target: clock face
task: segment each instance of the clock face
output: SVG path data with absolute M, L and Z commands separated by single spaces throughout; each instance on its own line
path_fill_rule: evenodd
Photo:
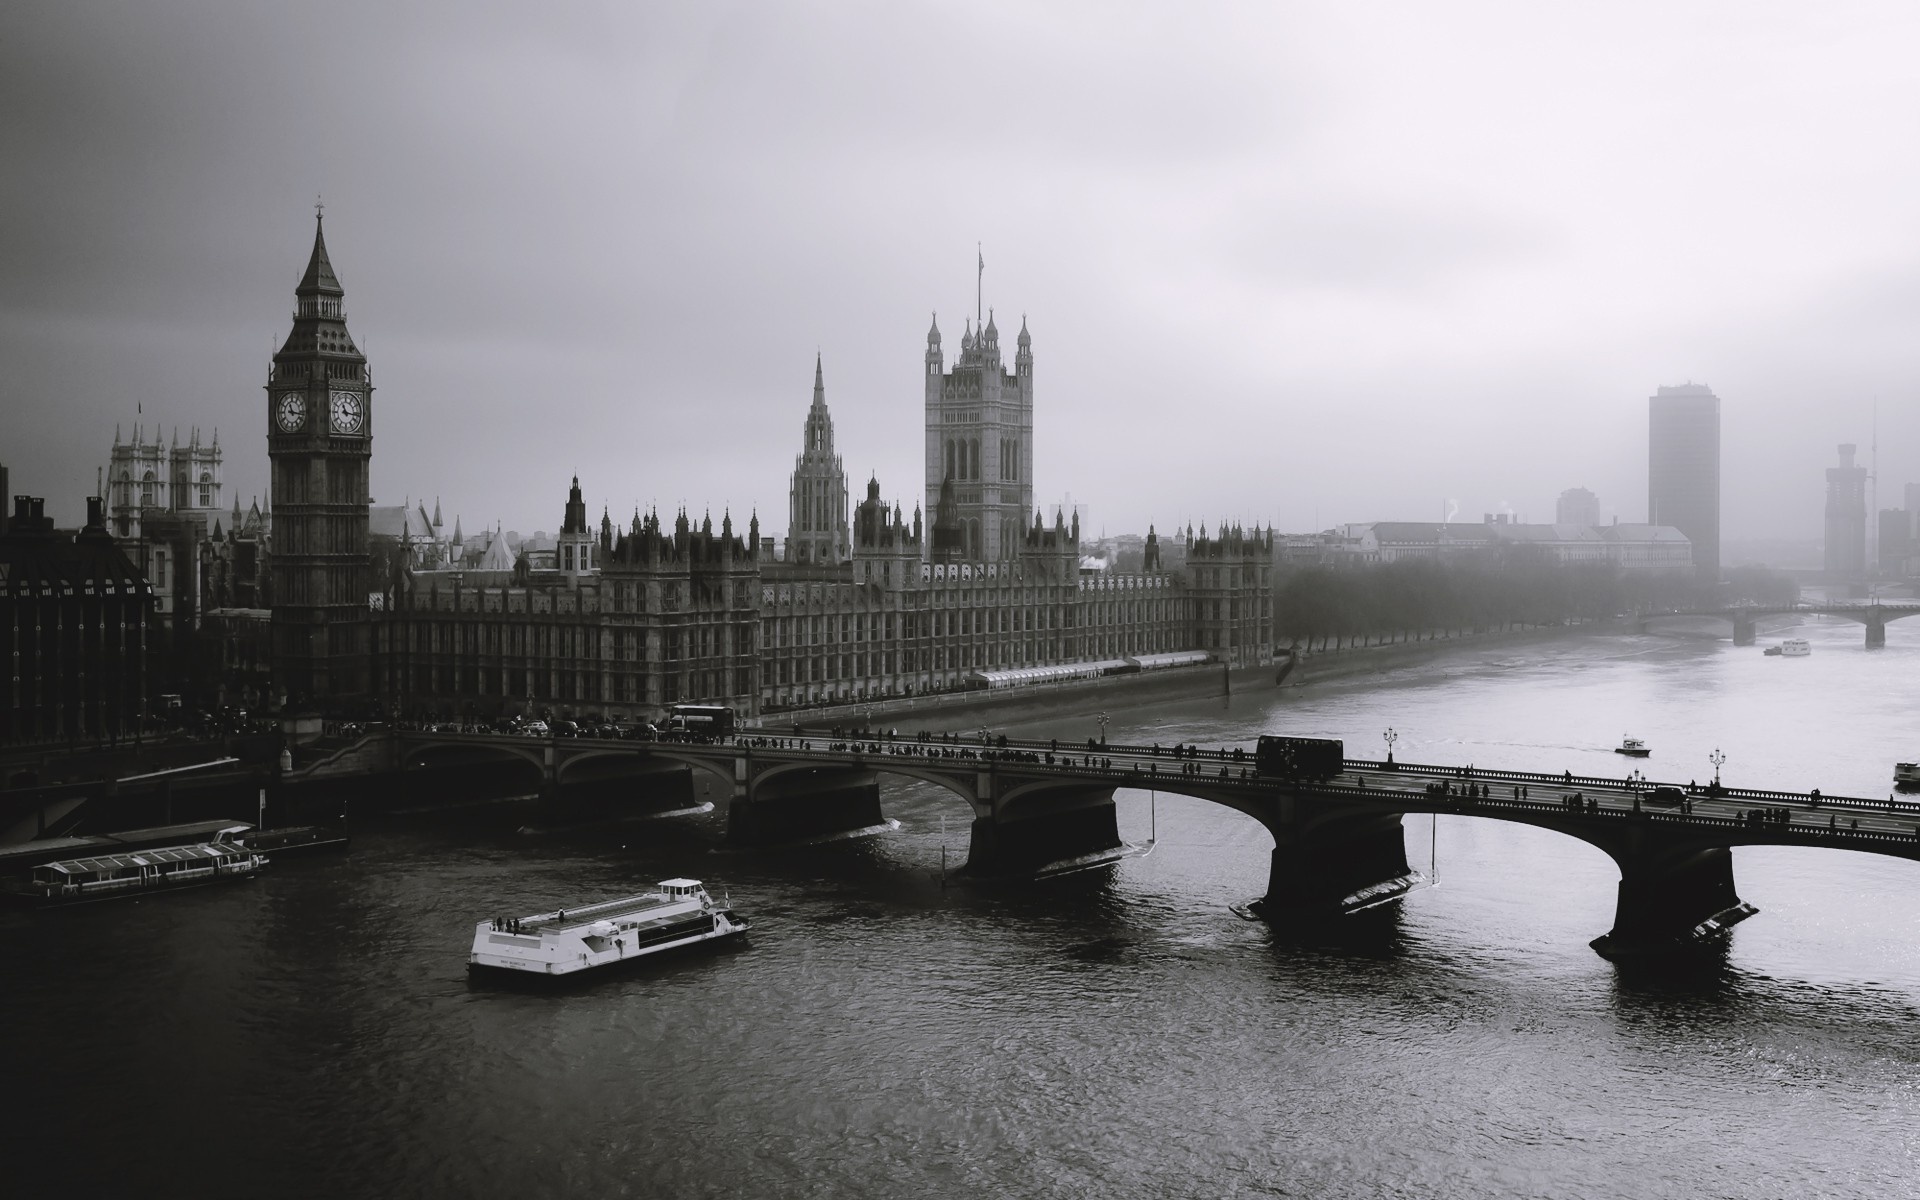
M 360 431 L 363 423 L 363 412 L 361 398 L 357 393 L 349 391 L 336 391 L 331 394 L 331 414 L 333 430 L 338 433 L 352 434 Z
M 279 427 L 286 432 L 296 432 L 304 426 L 307 413 L 306 398 L 302 393 L 288 392 L 280 395 L 276 408 L 276 417 Z

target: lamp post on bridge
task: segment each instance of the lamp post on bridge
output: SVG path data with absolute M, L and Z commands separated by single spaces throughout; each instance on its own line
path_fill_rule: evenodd
M 1097 715 L 1096 719 L 1100 729 L 1099 741 L 1101 745 L 1105 745 L 1107 741 L 1106 730 L 1109 723 L 1109 716 L 1105 711 L 1101 711 Z
M 1394 747 L 1398 738 L 1397 732 L 1390 726 L 1382 735 L 1387 747 L 1386 765 L 1394 766 Z
M 1715 768 L 1715 774 L 1712 783 L 1713 790 L 1718 793 L 1721 787 L 1720 776 L 1720 768 L 1726 760 L 1724 753 L 1717 747 L 1709 754 L 1709 759 Z

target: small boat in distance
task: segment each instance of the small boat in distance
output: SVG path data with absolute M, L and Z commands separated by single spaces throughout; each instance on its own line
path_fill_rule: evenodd
M 1897 790 L 1905 792 L 1920 791 L 1920 763 L 1910 762 L 1895 763 L 1893 782 Z
M 1780 655 L 1784 657 L 1799 657 L 1811 655 L 1811 645 L 1806 639 L 1787 639 L 1780 644 Z
M 733 912 L 729 902 L 715 902 L 698 879 L 675 878 L 658 883 L 654 892 L 518 918 L 494 918 L 476 923 L 468 966 L 547 976 L 565 975 L 651 955 L 683 946 L 746 934 L 751 925 Z
M 1767 647 L 1763 649 L 1763 655 L 1768 656 L 1782 656 L 1783 653 L 1782 646 L 1776 645 Z
M 1631 757 L 1643 758 L 1650 756 L 1650 750 L 1642 740 L 1634 737 L 1624 737 L 1621 745 L 1615 748 L 1614 752 Z

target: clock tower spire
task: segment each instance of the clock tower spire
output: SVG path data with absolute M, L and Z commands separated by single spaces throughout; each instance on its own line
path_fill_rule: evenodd
M 323 214 L 316 204 L 316 230 L 308 265 L 295 290 L 296 302 L 290 335 L 272 360 L 267 388 L 271 499 L 274 512 L 272 655 L 275 688 L 291 707 L 330 707 L 337 701 L 366 695 L 369 690 L 369 470 L 371 447 L 370 373 L 346 326 L 343 289 L 331 263 L 324 239 Z

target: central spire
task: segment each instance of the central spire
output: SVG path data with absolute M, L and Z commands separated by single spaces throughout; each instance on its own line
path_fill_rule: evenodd
M 331 265 L 324 240 L 322 214 L 316 210 L 316 226 L 315 239 L 308 266 L 296 289 L 296 295 L 323 294 L 340 297 L 345 293 Z
M 812 408 L 816 410 L 824 410 L 825 406 L 823 376 L 821 354 L 817 350 L 816 355 L 816 369 L 813 389 Z

